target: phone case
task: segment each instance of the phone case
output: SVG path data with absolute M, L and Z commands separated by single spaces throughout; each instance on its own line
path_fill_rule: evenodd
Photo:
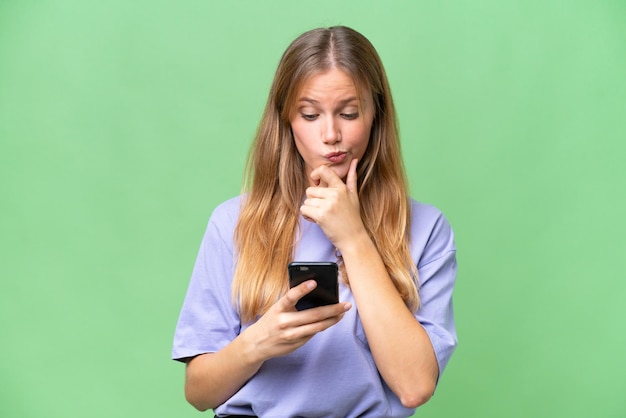
M 296 305 L 297 310 L 311 309 L 315 307 L 337 303 L 339 302 L 338 293 L 338 265 L 334 262 L 293 262 L 288 265 L 290 287 L 294 287 L 307 280 L 314 279 L 317 283 L 317 287 L 310 293 L 301 298 Z

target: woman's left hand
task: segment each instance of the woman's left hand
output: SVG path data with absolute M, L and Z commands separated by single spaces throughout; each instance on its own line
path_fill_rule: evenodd
M 321 166 L 312 171 L 311 179 L 317 186 L 306 188 L 306 198 L 300 209 L 301 213 L 305 218 L 318 224 L 332 243 L 340 250 L 350 240 L 366 232 L 360 214 L 360 207 L 357 186 L 357 176 L 356 171 L 358 160 L 353 158 L 350 165 L 345 184 L 329 166 Z
M 311 172 L 311 179 L 317 186 L 307 188 L 306 199 L 300 209 L 303 216 L 317 223 L 332 243 L 341 251 L 346 274 L 350 278 L 349 283 L 376 367 L 389 387 L 407 408 L 414 408 L 426 402 L 434 392 L 439 372 L 435 351 L 428 334 L 406 305 L 394 284 L 376 247 L 368 235 L 360 215 L 360 206 L 357 188 L 356 160 L 352 160 L 345 182 L 329 167 L 321 166 Z

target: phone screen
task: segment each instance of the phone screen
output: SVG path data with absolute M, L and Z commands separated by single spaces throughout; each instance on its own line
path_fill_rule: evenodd
M 309 309 L 320 306 L 338 303 L 338 267 L 337 263 L 331 262 L 293 262 L 288 265 L 290 287 L 294 287 L 307 280 L 314 279 L 317 283 L 317 287 L 310 293 L 301 298 L 296 305 L 297 310 Z

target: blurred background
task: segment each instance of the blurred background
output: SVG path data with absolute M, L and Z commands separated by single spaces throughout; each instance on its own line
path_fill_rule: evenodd
M 455 305 L 460 346 L 442 377 L 436 395 L 414 415 L 426 417 L 626 417 L 625 307 L 626 279 L 621 263 L 626 256 L 626 168 L 626 3 L 619 0 L 469 1 L 318 1 L 314 3 L 235 1 L 155 1 L 1 0 L 0 15 L 0 417 L 199 417 L 183 398 L 184 366 L 169 359 L 174 328 L 207 219 L 216 204 L 240 192 L 243 164 L 263 108 L 278 59 L 291 40 L 310 28 L 342 24 L 356 28 L 373 42 L 386 65 L 399 116 L 404 154 L 413 197 L 441 208 L 455 229 L 459 266 Z

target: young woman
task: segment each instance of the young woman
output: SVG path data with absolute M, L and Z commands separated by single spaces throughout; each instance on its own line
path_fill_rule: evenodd
M 217 207 L 211 216 L 194 269 L 175 334 L 173 358 L 187 363 L 185 389 L 187 400 L 200 411 L 213 408 L 218 416 L 303 417 L 408 417 L 433 395 L 437 381 L 457 344 L 451 299 L 457 269 L 452 229 L 437 208 L 415 202 L 408 195 L 393 104 L 387 78 L 376 50 L 364 36 L 344 26 L 306 31 L 287 48 L 279 64 L 249 160 L 246 193 Z M 293 261 L 337 261 L 340 266 L 340 303 L 301 311 L 295 309 L 296 302 L 315 287 L 315 280 L 288 289 L 287 264 Z

